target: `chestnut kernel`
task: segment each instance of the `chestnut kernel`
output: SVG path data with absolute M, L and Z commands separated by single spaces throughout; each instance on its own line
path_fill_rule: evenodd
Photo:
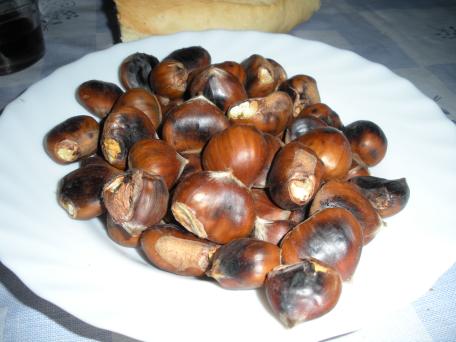
M 69 118 L 59 124 L 49 131 L 45 139 L 45 148 L 49 156 L 56 162 L 65 164 L 73 162 L 90 155 L 96 152 L 98 145 L 99 129 L 99 125 L 91 116 L 81 115 Z
M 289 94 L 289 95 L 293 101 L 293 116 L 297 116 L 306 106 L 317 103 L 320 103 L 320 97 L 319 92 L 317 86 L 316 80 L 310 76 L 306 75 L 296 75 L 283 82 L 279 88 L 279 90 L 284 91 Z
M 250 238 L 244 238 L 232 241 L 220 247 L 214 254 L 211 267 L 207 274 L 210 277 L 215 279 L 222 287 L 230 289 L 249 289 L 258 288 L 262 286 L 266 277 L 267 273 L 280 264 L 280 251 L 279 247 L 271 243 Z
M 241 64 L 246 71 L 247 77 L 245 88 L 249 97 L 263 97 L 268 95 L 276 89 L 277 81 L 275 73 L 275 69 L 271 62 L 262 56 L 255 54 L 244 60 Z
M 234 125 L 221 132 L 214 134 L 205 147 L 202 154 L 202 162 L 204 170 L 217 171 L 232 171 L 233 175 L 242 181 L 246 186 L 250 187 L 255 181 L 264 168 L 268 154 L 268 150 L 267 143 L 263 135 L 259 130 L 252 126 L 244 125 Z
M 381 217 L 389 217 L 401 211 L 406 205 L 410 196 L 410 191 L 406 179 L 402 178 L 393 180 L 369 176 L 358 176 L 350 179 L 350 182 L 356 185 L 361 192 L 369 201 L 377 211 Z
M 288 327 L 292 327 L 297 323 L 310 320 L 321 316 L 327 313 L 334 308 L 337 303 L 341 293 L 342 285 L 342 281 L 338 272 L 330 266 L 322 262 L 312 258 L 307 258 L 300 262 L 295 264 L 279 266 L 270 272 L 267 277 L 264 285 L 267 299 L 273 311 L 284 325 Z
M 140 244 L 142 250 L 149 261 L 157 267 L 165 271 L 184 276 L 194 276 L 199 277 L 204 276 L 211 263 L 212 256 L 219 246 L 207 240 L 201 239 L 175 225 L 169 224 L 158 224 L 150 227 L 141 234 Z
M 122 226 L 126 231 L 132 235 L 138 235 L 148 227 L 159 222 L 165 215 L 167 210 L 169 194 L 166 185 L 161 176 L 153 175 L 138 169 L 134 169 L 113 177 L 107 182 L 103 188 L 103 200 L 106 207 L 114 222 Z
M 123 92 L 120 87 L 113 83 L 96 80 L 90 80 L 81 84 L 77 89 L 76 96 L 80 103 L 91 113 L 103 119 L 111 110 L 117 100 Z
M 127 247 L 131 247 L 135 248 L 139 246 L 140 235 L 132 235 L 125 230 L 121 225 L 115 223 L 112 218 L 109 214 L 107 214 L 106 229 L 108 235 L 113 241 L 122 246 Z
M 188 230 L 199 237 L 223 244 L 235 239 L 248 236 L 253 229 L 255 218 L 255 211 L 252 196 L 247 188 L 229 172 L 220 172 L 202 171 L 187 176 L 176 186 L 172 201 L 171 209 L 175 219 Z
M 174 60 L 168 59 L 162 61 L 153 68 L 150 74 L 150 85 L 152 90 L 159 95 L 171 99 L 177 99 L 183 96 L 187 87 L 188 72 L 183 63 Z
M 155 56 L 149 55 L 145 53 L 141 53 L 137 52 L 130 55 L 125 58 L 122 62 L 119 69 L 119 74 L 120 80 L 125 89 L 140 88 L 150 90 L 149 83 L 149 76 L 152 69 L 160 62 Z
M 340 274 L 343 280 L 347 280 L 351 278 L 356 268 L 360 258 L 363 244 L 363 236 L 362 229 L 358 221 L 348 210 L 341 208 L 327 208 L 317 212 L 303 222 L 295 226 L 283 239 L 281 243 L 281 252 L 282 262 L 286 264 L 293 264 L 307 257 L 312 257 L 321 261 L 335 268 Z

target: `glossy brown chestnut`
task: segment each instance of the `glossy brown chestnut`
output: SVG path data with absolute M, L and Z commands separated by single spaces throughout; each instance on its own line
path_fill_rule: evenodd
M 263 135 L 266 141 L 268 148 L 268 153 L 266 159 L 265 165 L 264 165 L 263 169 L 258 176 L 252 186 L 255 188 L 265 188 L 267 185 L 267 179 L 271 166 L 273 160 L 276 154 L 283 145 L 284 147 L 284 143 L 277 137 L 267 133 L 264 133 Z
M 113 111 L 118 111 L 122 109 L 122 107 L 132 107 L 137 109 L 144 113 L 151 121 L 155 129 L 157 130 L 162 120 L 162 113 L 160 104 L 156 96 L 149 91 L 145 89 L 141 88 L 131 88 L 121 95 L 113 107 Z
M 320 97 L 319 92 L 317 86 L 316 80 L 309 75 L 296 75 L 290 78 L 286 81 L 282 83 L 278 90 L 281 90 L 287 92 L 293 101 L 293 116 L 297 116 L 306 106 L 317 103 L 320 103 Z
M 254 229 L 252 233 L 252 237 L 256 239 L 269 242 L 277 245 L 282 239 L 295 225 L 292 221 L 286 220 L 279 220 L 275 221 L 265 220 L 257 217 Z
M 294 223 L 295 225 L 302 222 L 307 218 L 308 214 L 308 210 L 310 206 L 311 202 L 310 202 L 306 205 L 293 210 L 291 210 L 288 220 Z
M 211 57 L 208 51 L 200 46 L 192 46 L 175 50 L 168 55 L 164 60 L 174 60 L 179 62 L 183 64 L 189 73 L 196 69 L 202 68 L 211 65 Z
M 282 65 L 273 59 L 269 58 L 267 58 L 267 62 L 268 60 L 274 68 L 274 73 L 276 84 L 275 91 L 279 88 L 281 84 L 285 82 L 288 78 L 286 71 Z
M 79 115 L 67 119 L 56 126 L 48 132 L 45 138 L 45 148 L 49 156 L 55 161 L 59 163 L 66 164 L 79 160 L 96 152 L 98 146 L 99 126 L 96 120 L 89 116 L 83 115 Z
M 234 105 L 229 108 L 226 114 L 232 123 L 239 124 L 250 124 L 262 131 L 276 136 L 282 133 L 285 129 L 288 123 L 292 113 L 292 103 L 290 98 L 285 92 L 275 91 L 264 97 L 258 98 L 250 98 Z
M 128 153 L 131 147 L 138 141 L 147 138 L 156 138 L 156 133 L 153 124 L 147 116 L 142 112 L 132 107 L 123 107 L 118 111 L 110 113 L 104 122 L 102 134 L 100 142 L 103 155 L 106 160 L 112 165 L 123 170 L 126 166 Z
M 313 150 L 322 162 L 325 169 L 324 179 L 341 179 L 345 177 L 352 163 L 352 154 L 349 142 L 341 131 L 332 127 L 324 127 L 314 129 L 299 137 L 296 140 Z
M 299 115 L 291 119 L 287 127 L 284 138 L 285 143 L 289 143 L 289 142 L 294 140 L 312 130 L 316 128 L 327 127 L 328 125 L 322 120 L 316 117 L 310 116 L 305 116 Z
M 236 77 L 240 83 L 245 87 L 247 75 L 245 70 L 243 66 L 240 64 L 236 62 L 232 61 L 226 61 L 224 62 L 213 65 L 216 67 L 222 69 Z
M 183 158 L 187 160 L 187 162 L 181 175 L 179 179 L 180 180 L 187 176 L 191 175 L 192 174 L 203 170 L 202 168 L 201 157 L 201 153 L 197 152 L 181 152 L 180 154 Z
M 312 258 L 306 258 L 302 262 L 289 265 L 278 266 L 268 274 L 265 283 L 266 296 L 273 311 L 284 325 L 288 327 L 292 327 L 297 323 L 310 320 L 321 316 L 327 313 L 334 308 L 337 303 L 341 293 L 342 285 L 342 281 L 338 272 L 332 267 Z
M 255 219 L 255 211 L 252 196 L 247 188 L 229 172 L 221 172 L 201 171 L 188 176 L 181 180 L 175 189 L 173 197 L 171 209 L 175 219 L 188 230 L 201 238 L 208 239 L 217 243 L 223 244 L 235 239 L 246 237 L 250 234 L 253 228 Z
M 138 169 L 134 169 L 113 177 L 104 185 L 102 194 L 104 203 L 108 212 L 111 216 L 114 222 L 122 226 L 130 235 L 138 235 L 148 227 L 159 222 L 167 212 L 169 194 L 166 185 L 161 176 L 153 175 Z
M 135 248 L 139 246 L 140 235 L 132 235 L 125 230 L 121 225 L 115 223 L 112 218 L 109 214 L 107 214 L 106 223 L 106 230 L 108 235 L 113 241 L 122 246 Z
M 403 178 L 392 180 L 370 176 L 359 176 L 350 179 L 350 182 L 356 185 L 361 192 L 370 202 L 377 211 L 381 217 L 389 217 L 396 214 L 406 206 L 410 196 L 410 190 L 405 178 Z
M 78 100 L 89 112 L 103 119 L 111 110 L 117 100 L 123 92 L 120 87 L 113 83 L 96 80 L 90 80 L 79 85 L 76 94 Z
M 167 115 L 162 127 L 162 136 L 165 141 L 172 146 L 179 152 L 183 152 L 187 151 L 196 152 L 201 151 L 203 147 L 214 134 L 222 131 L 230 125 L 228 120 L 220 109 L 211 102 L 202 96 L 198 96 L 187 101 L 175 107 Z
M 370 167 L 378 164 L 385 156 L 387 149 L 387 139 L 382 129 L 378 125 L 371 121 L 365 120 L 359 120 L 347 125 L 344 130 L 344 133 L 350 143 L 354 159 L 361 165 L 364 165 Z
M 361 176 L 370 176 L 370 172 L 368 168 L 364 166 L 359 165 L 355 160 L 352 160 L 352 164 L 345 178 L 345 180 L 349 180 L 354 177 Z
M 270 198 L 268 194 L 265 189 L 252 189 L 251 194 L 254 201 L 256 215 L 260 218 L 266 220 L 274 221 L 281 220 L 288 220 L 290 216 L 291 212 L 289 210 L 285 210 L 277 206 Z
M 218 68 L 214 66 L 210 66 L 197 74 L 193 79 L 189 87 L 189 92 L 191 97 L 195 97 L 199 95 L 202 95 L 212 102 L 225 113 L 230 106 L 236 103 L 247 99 L 247 95 L 243 86 L 236 77 L 222 69 Z
M 363 244 L 363 233 L 360 224 L 350 211 L 342 208 L 327 208 L 317 212 L 303 222 L 294 227 L 283 239 L 281 243 L 281 253 L 282 263 L 287 264 L 292 264 L 300 261 L 308 257 L 312 257 L 325 263 L 335 268 L 340 274 L 343 280 L 347 280 L 351 278 L 358 264 L 361 255 Z
M 59 184 L 57 192 L 58 203 L 63 207 L 72 218 L 77 219 L 85 220 L 100 216 L 105 212 L 105 208 L 102 202 L 102 189 L 104 185 L 111 177 L 120 172 L 105 162 L 94 164 L 89 164 L 73 171 L 62 178 Z
M 175 99 L 170 99 L 166 97 L 161 96 L 157 94 L 156 93 L 156 97 L 160 105 L 161 110 L 162 114 L 162 118 L 164 118 L 168 115 L 166 114 L 175 107 L 183 103 L 185 101 L 181 98 Z
M 296 209 L 307 204 L 313 197 L 319 188 L 324 170 L 323 165 L 314 152 L 298 141 L 294 141 L 281 148 L 274 158 L 268 178 L 268 186 L 269 194 L 274 203 L 280 207 L 287 210 Z
M 232 171 L 233 175 L 242 181 L 246 186 L 250 187 L 255 181 L 264 168 L 268 154 L 268 148 L 267 143 L 263 135 L 259 130 L 252 126 L 244 125 L 234 125 L 212 136 L 203 151 L 202 156 L 202 162 L 204 170 L 217 171 Z
M 383 224 L 378 213 L 368 200 L 354 184 L 345 181 L 331 180 L 324 184 L 320 189 L 315 196 L 309 211 L 311 216 L 320 210 L 327 208 L 340 207 L 349 210 L 355 217 L 361 225 L 363 232 L 364 244 L 366 244 L 372 240 L 377 232 L 382 226 Z
M 213 278 L 223 287 L 229 289 L 249 289 L 258 288 L 262 286 L 266 277 L 267 273 L 280 264 L 280 249 L 275 245 L 268 242 L 250 238 L 244 238 L 232 241 L 220 247 L 214 254 L 211 267 L 207 274 L 208 276 Z
M 273 92 L 276 88 L 277 83 L 277 79 L 275 73 L 275 67 L 267 59 L 260 55 L 254 54 L 244 60 L 241 64 L 244 68 L 246 70 L 247 78 L 245 86 L 247 93 L 249 97 L 264 97 L 268 95 Z
M 151 226 L 141 234 L 141 248 L 148 260 L 157 267 L 165 271 L 184 276 L 195 276 L 197 277 L 204 276 L 210 265 L 212 256 L 219 246 L 216 244 L 207 240 L 201 239 L 179 227 L 171 224 L 161 224 Z
M 137 52 L 130 55 L 125 58 L 122 62 L 119 69 L 119 77 L 122 84 L 125 89 L 140 88 L 150 90 L 149 81 L 149 76 L 152 70 L 160 61 L 154 56 L 145 53 L 141 53 Z
M 305 107 L 297 116 L 303 117 L 308 116 L 315 117 L 325 122 L 329 126 L 334 127 L 338 129 L 343 129 L 343 125 L 340 118 L 338 114 L 334 111 L 327 105 L 323 103 L 314 103 L 316 104 L 311 104 Z
M 172 187 L 180 176 L 184 168 L 188 161 L 178 154 L 174 148 L 162 140 L 147 138 L 149 139 L 143 139 L 135 143 L 129 151 L 128 160 L 128 167 L 131 169 L 139 169 L 155 175 L 162 176 L 168 189 Z
M 156 65 L 151 71 L 149 80 L 152 91 L 161 96 L 171 99 L 177 99 L 183 96 L 187 87 L 188 71 L 182 63 L 175 60 L 167 59 Z

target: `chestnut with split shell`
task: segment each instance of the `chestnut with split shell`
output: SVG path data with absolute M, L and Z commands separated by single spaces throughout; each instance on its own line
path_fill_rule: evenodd
M 102 194 L 104 203 L 108 212 L 111 216 L 114 222 L 122 226 L 130 235 L 138 235 L 148 227 L 159 222 L 165 216 L 168 206 L 168 202 L 169 194 L 166 185 L 161 176 L 153 175 L 138 169 L 134 169 L 120 174 L 113 177 L 104 185 Z
M 170 59 L 162 61 L 153 68 L 150 74 L 150 78 L 149 79 L 151 88 L 153 92 L 161 96 L 171 99 L 175 99 L 182 98 L 187 88 L 188 72 L 184 64 L 178 61 Z
M 175 107 L 168 112 L 162 126 L 162 136 L 165 141 L 172 146 L 179 152 L 183 152 L 187 151 L 196 152 L 201 151 L 204 146 L 211 137 L 215 134 L 222 131 L 231 125 L 221 110 L 211 102 L 202 96 L 198 96 L 187 101 Z
M 122 62 L 119 69 L 119 77 L 121 82 L 125 89 L 140 88 L 150 90 L 149 81 L 149 76 L 152 70 L 160 61 L 154 56 L 145 53 L 141 53 L 137 52 L 130 55 L 125 58 Z
M 286 71 L 282 65 L 275 60 L 267 57 L 267 61 L 269 61 L 273 67 L 276 84 L 275 89 L 276 91 L 280 86 L 281 84 L 285 82 L 288 78 Z
M 371 121 L 365 120 L 360 120 L 349 124 L 344 129 L 344 133 L 350 143 L 354 159 L 361 165 L 369 167 L 376 165 L 383 159 L 386 153 L 388 144 L 387 139 L 382 129 L 378 125 Z
M 333 267 L 339 272 L 343 280 L 347 280 L 351 278 L 359 262 L 363 245 L 363 236 L 362 229 L 358 221 L 348 210 L 341 208 L 327 208 L 322 210 L 318 211 L 303 222 L 297 225 L 285 236 L 281 242 L 281 251 L 282 263 L 287 264 L 293 264 L 305 258 L 310 257 L 320 260 Z
M 208 51 L 200 46 L 189 46 L 191 47 L 186 47 L 175 50 L 168 55 L 164 60 L 174 60 L 179 62 L 183 64 L 189 73 L 197 69 L 209 66 L 211 63 L 211 57 Z
M 162 140 L 147 138 L 149 139 L 143 139 L 135 143 L 129 151 L 128 160 L 129 169 L 141 169 L 149 173 L 162 176 L 169 190 L 172 187 L 180 176 L 184 168 L 188 161 L 178 154 L 174 148 Z
M 107 213 L 106 224 L 106 230 L 109 237 L 116 243 L 122 246 L 135 248 L 139 246 L 140 235 L 132 235 L 125 230 L 122 226 L 114 222 L 111 216 Z
M 316 128 L 297 138 L 296 140 L 313 150 L 318 157 L 322 162 L 324 166 L 325 172 L 323 176 L 325 180 L 332 179 L 341 179 L 345 177 L 350 168 L 352 161 L 352 155 L 350 143 L 341 131 L 332 127 L 324 127 L 320 128 Z
M 356 185 L 361 192 L 369 201 L 377 211 L 381 217 L 389 217 L 395 215 L 405 207 L 410 197 L 410 190 L 405 178 L 390 180 L 382 178 L 370 176 L 358 176 L 350 179 L 350 182 Z
M 360 191 L 355 184 L 344 181 L 332 180 L 325 183 L 316 194 L 309 211 L 310 215 L 312 215 L 321 210 L 328 208 L 340 207 L 346 209 L 352 213 L 358 221 L 362 227 L 364 244 L 366 244 L 372 240 L 378 231 L 384 225 L 376 210 L 365 196 Z
M 186 176 L 176 187 L 173 196 L 171 208 L 174 218 L 189 231 L 200 237 L 222 244 L 238 238 L 247 237 L 253 229 L 255 218 L 255 210 L 253 200 L 249 191 L 242 182 L 237 179 L 229 172 L 219 172 L 203 171 Z
M 312 258 L 307 258 L 296 264 L 278 266 L 268 274 L 264 285 L 267 299 L 273 312 L 277 315 L 280 321 L 287 327 L 292 327 L 297 323 L 310 320 L 321 316 L 327 313 L 334 308 L 338 301 L 342 290 L 342 281 L 338 272 L 332 267 L 322 262 Z
M 214 64 L 215 67 L 222 69 L 236 77 L 241 85 L 245 86 L 247 75 L 245 70 L 243 66 L 239 63 L 232 61 L 225 61 L 225 62 Z
M 229 108 L 226 114 L 231 122 L 239 124 L 248 124 L 253 125 L 263 132 L 271 134 L 276 136 L 282 133 L 285 129 L 288 123 L 292 113 L 292 103 L 290 98 L 286 93 L 277 91 L 278 92 L 273 92 L 264 97 L 256 98 L 250 98 L 244 101 L 237 103 Z
M 255 97 L 264 97 L 276 90 L 277 80 L 275 73 L 275 68 L 272 63 L 262 56 L 257 54 L 253 54 L 242 62 L 241 64 L 246 71 L 247 77 L 245 87 L 250 98 Z
M 293 116 L 297 116 L 306 106 L 317 103 L 320 103 L 320 97 L 316 81 L 313 77 L 306 75 L 299 74 L 294 76 L 283 82 L 279 88 L 279 90 L 286 92 L 291 98 L 293 102 Z
M 250 238 L 244 238 L 232 241 L 220 247 L 214 254 L 211 267 L 207 274 L 209 277 L 213 278 L 223 287 L 229 289 L 249 289 L 258 288 L 262 286 L 266 277 L 267 273 L 280 264 L 280 251 L 279 247 L 271 243 Z
M 152 264 L 161 269 L 178 275 L 199 277 L 204 276 L 210 265 L 212 257 L 219 245 L 207 240 L 201 239 L 185 230 L 173 224 L 158 224 L 150 227 L 141 234 L 140 242 L 141 248 L 147 258 Z
M 265 163 L 262 170 L 254 182 L 252 186 L 254 188 L 266 188 L 267 184 L 267 178 L 270 171 L 271 166 L 275 156 L 280 149 L 285 144 L 277 137 L 267 133 L 264 133 L 263 136 L 265 138 L 267 145 L 267 155 Z
M 289 220 L 279 220 L 275 221 L 267 220 L 257 217 L 254 229 L 252 233 L 252 237 L 256 239 L 269 242 L 277 245 L 282 239 L 295 225 L 295 223 Z
M 277 154 L 273 161 L 268 178 L 268 188 L 270 196 L 274 203 L 283 209 L 291 210 L 303 206 L 309 202 L 319 188 L 324 169 L 323 165 L 314 152 L 298 141 L 294 141 L 284 146 Z
M 96 152 L 98 146 L 99 126 L 96 120 L 89 116 L 84 115 L 80 115 L 69 118 L 57 125 L 46 134 L 45 141 L 45 148 L 49 156 L 55 161 L 59 163 L 66 164 L 79 160 Z
M 102 151 L 104 157 L 109 163 L 117 168 L 124 170 L 127 163 L 127 158 L 130 148 L 138 141 L 147 138 L 156 138 L 156 132 L 152 123 L 148 117 L 142 112 L 137 109 L 130 107 L 122 107 L 119 111 L 113 112 L 109 114 L 104 123 L 100 143 Z
M 90 80 L 80 84 L 76 92 L 76 96 L 80 103 L 91 113 L 100 118 L 104 118 L 111 110 L 117 100 L 123 93 L 122 89 L 115 84 L 110 82 L 106 82 L 98 80 Z
M 202 162 L 204 170 L 217 171 L 231 171 L 235 177 L 242 181 L 245 185 L 249 187 L 255 182 L 265 165 L 268 154 L 268 148 L 267 143 L 263 135 L 259 130 L 252 126 L 246 125 L 234 125 L 222 131 L 213 135 L 205 147 L 202 153 Z

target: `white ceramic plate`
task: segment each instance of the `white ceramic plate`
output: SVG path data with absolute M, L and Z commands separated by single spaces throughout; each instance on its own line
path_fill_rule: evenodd
M 0 257 L 3 263 L 17 274 L 34 292 L 83 320 L 97 326 L 143 340 L 178 340 L 259 341 L 310 341 L 329 337 L 357 329 L 365 323 L 408 303 L 421 296 L 456 259 L 454 201 L 456 165 L 456 129 L 433 102 L 420 93 L 414 86 L 382 66 L 368 61 L 355 54 L 320 43 L 298 39 L 290 36 L 248 32 L 213 32 L 187 33 L 153 38 L 117 46 L 87 56 L 58 70 L 32 87 L 6 108 L 0 120 L 0 214 L 2 221 L 0 228 Z M 411 189 L 411 199 L 403 212 L 387 220 L 387 225 L 364 250 L 359 267 L 352 281 L 344 286 L 342 297 L 335 310 L 322 318 L 285 329 L 269 311 L 261 291 L 231 291 L 222 289 L 214 283 L 176 276 L 160 271 L 149 265 L 135 251 L 117 246 L 109 240 L 98 220 L 80 221 L 71 220 L 56 202 L 55 193 L 58 180 L 77 166 L 60 166 L 51 161 L 43 151 L 42 139 L 50 128 L 67 118 L 85 112 L 74 98 L 75 88 L 86 80 L 97 79 L 119 83 L 117 72 L 121 60 L 131 53 L 139 51 L 163 57 L 176 48 L 200 44 L 211 52 L 214 62 L 229 60 L 240 61 L 255 52 L 275 59 L 285 67 L 289 75 L 302 73 L 314 76 L 317 80 L 323 101 L 337 111 L 345 124 L 361 118 L 371 120 L 381 125 L 389 140 L 389 148 L 386 159 L 372 171 L 377 176 L 388 178 L 406 177 Z

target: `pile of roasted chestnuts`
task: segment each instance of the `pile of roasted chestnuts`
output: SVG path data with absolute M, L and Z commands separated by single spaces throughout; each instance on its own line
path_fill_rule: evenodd
M 363 120 L 344 125 L 336 112 L 321 102 L 315 78 L 301 74 L 290 77 L 277 61 L 255 54 L 240 62 L 228 61 L 213 63 L 208 51 L 197 45 L 176 50 L 161 60 L 144 53 L 135 53 L 126 57 L 119 67 L 119 85 L 99 80 L 90 80 L 79 85 L 76 98 L 92 115 L 74 116 L 56 125 L 45 137 L 45 148 L 52 159 L 61 164 L 80 162 L 80 167 L 63 177 L 58 186 L 58 201 L 72 218 L 83 220 L 106 216 L 106 234 L 120 245 L 137 248 L 153 265 L 163 270 L 185 276 L 214 278 L 223 288 L 235 289 L 263 288 L 272 309 L 286 326 L 319 317 L 336 306 L 344 282 L 354 274 L 364 246 L 374 238 L 383 223 L 382 219 L 395 214 L 405 206 L 409 197 L 409 189 L 405 179 L 390 180 L 371 176 L 369 169 L 383 159 L 387 150 L 387 137 L 375 122 Z

